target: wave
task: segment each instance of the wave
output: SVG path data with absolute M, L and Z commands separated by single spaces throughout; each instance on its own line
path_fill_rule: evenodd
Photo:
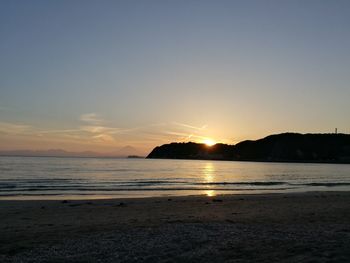
M 261 185 L 265 186 L 264 185 L 268 186 L 269 185 L 286 185 L 290 183 L 284 182 L 263 182 L 257 181 L 255 182 L 215 182 L 201 183 L 197 183 L 195 184 L 206 185 L 253 185 L 257 186 Z
M 349 183 L 347 182 L 327 182 L 323 183 L 311 183 L 301 184 L 299 185 L 312 186 L 324 186 L 328 187 L 343 186 L 350 186 L 350 181 Z
M 224 182 L 206 182 L 178 181 L 156 180 L 109 182 L 94 182 L 60 179 L 46 180 L 22 180 L 16 183 L 12 182 L 0 182 L 0 195 L 13 193 L 38 192 L 59 191 L 63 192 L 74 191 L 80 192 L 84 191 L 97 192 L 106 191 L 104 192 L 123 191 L 176 191 L 187 190 L 196 191 L 215 190 L 219 191 L 252 190 L 281 190 L 294 189 L 304 187 L 333 187 L 350 186 L 350 182 L 319 182 L 297 183 L 278 181 Z
M 165 191 L 208 191 L 210 190 L 226 192 L 235 191 L 267 191 L 273 189 L 267 188 L 261 188 L 257 189 L 247 188 L 229 188 L 231 189 L 223 188 L 217 188 L 213 189 L 203 188 L 146 188 L 148 189 L 131 188 L 119 189 L 121 188 L 113 189 L 93 189 L 86 188 L 82 189 L 76 189 L 65 192 L 66 189 L 54 189 L 62 192 L 60 193 L 41 193 L 48 191 L 54 191 L 51 189 L 42 190 L 34 189 L 27 189 L 27 191 L 15 192 L 11 193 L 11 192 L 0 192 L 0 196 L 10 196 L 43 195 L 62 195 L 66 194 L 83 195 L 96 195 L 105 193 L 122 192 L 127 192 L 131 191 L 140 192 Z M 275 188 L 272 190 L 287 190 L 292 188 Z M 34 192 L 41 192 L 39 193 L 32 193 Z M 83 193 L 87 191 L 89 193 Z
M 178 189 L 186 189 L 189 187 L 192 189 L 201 189 L 205 187 L 206 190 L 211 189 L 218 189 L 217 187 L 223 186 L 227 187 L 232 186 L 274 186 L 289 185 L 285 182 L 200 182 L 178 181 L 174 182 L 168 181 L 156 181 L 120 182 L 107 183 L 103 182 L 96 183 L 98 182 L 91 183 L 85 182 L 63 183 L 61 182 L 58 184 L 54 182 L 45 181 L 27 182 L 26 181 L 15 184 L 11 183 L 0 183 L 0 192 L 7 191 L 39 191 L 46 190 L 44 191 L 55 190 L 79 190 L 84 189 L 95 190 L 102 189 L 107 190 L 112 189 L 120 189 L 122 190 L 131 188 L 141 190 L 147 189 L 151 189 L 151 187 L 161 188 Z

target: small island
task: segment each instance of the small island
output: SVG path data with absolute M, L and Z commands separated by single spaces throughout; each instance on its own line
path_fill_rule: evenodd
M 166 144 L 154 148 L 147 158 L 168 159 L 187 159 L 210 160 L 254 161 L 275 162 L 305 162 L 328 163 L 350 163 L 350 134 L 310 134 L 288 133 L 281 134 L 271 135 L 258 140 L 247 140 L 234 145 L 223 144 L 219 143 L 212 146 L 204 144 L 191 142 L 183 143 L 174 143 Z

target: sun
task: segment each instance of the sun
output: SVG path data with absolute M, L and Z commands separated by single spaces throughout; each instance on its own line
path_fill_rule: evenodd
M 213 140 L 208 138 L 205 139 L 201 142 L 210 147 L 216 144 L 217 143 Z

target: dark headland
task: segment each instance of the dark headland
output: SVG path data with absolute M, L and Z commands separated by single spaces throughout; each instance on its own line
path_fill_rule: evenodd
M 255 161 L 278 162 L 301 162 L 334 163 L 350 163 L 350 134 L 310 134 L 288 133 L 272 135 L 255 141 L 251 140 L 243 141 L 235 145 L 228 145 L 219 143 L 210 147 L 204 144 L 190 142 L 186 143 L 174 143 L 166 144 L 154 148 L 147 158 L 170 159 L 188 159 L 211 160 Z

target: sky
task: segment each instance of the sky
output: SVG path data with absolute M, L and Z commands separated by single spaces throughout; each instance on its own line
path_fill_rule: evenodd
M 280 132 L 330 133 L 337 127 L 339 132 L 350 133 L 350 14 L 350 1 L 295 0 L 291 1 L 245 0 L 240 1 L 210 0 L 192 0 L 68 1 L 2 0 L 0 4 L 0 150 L 31 149 L 63 149 L 71 151 L 86 151 L 110 152 L 128 145 L 135 147 L 141 154 L 146 154 L 155 146 L 175 141 L 189 141 L 202 142 L 209 139 L 219 142 L 234 144 L 245 139 L 256 139 Z

